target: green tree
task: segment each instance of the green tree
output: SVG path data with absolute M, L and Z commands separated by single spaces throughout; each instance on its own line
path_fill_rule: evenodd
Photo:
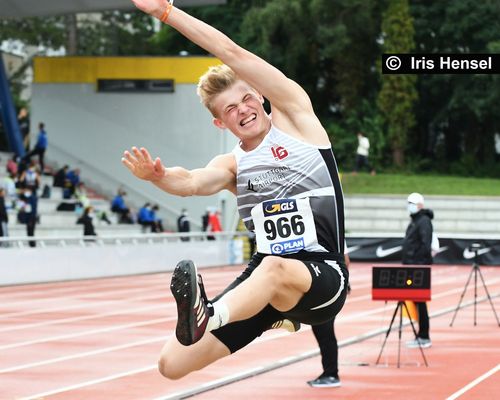
M 415 123 L 413 107 L 417 97 L 417 92 L 415 86 L 417 78 L 413 75 L 382 75 L 382 86 L 378 98 L 378 105 L 384 117 L 389 141 L 392 149 L 393 161 L 396 166 L 400 167 L 404 165 L 404 154 L 407 138 Z M 382 27 L 384 53 L 409 53 L 415 48 L 413 20 L 409 12 L 408 0 L 390 0 L 389 5 L 383 16 Z
M 500 175 L 500 167 L 494 163 L 494 133 L 500 131 L 500 116 L 497 110 L 500 99 L 500 79 L 498 75 L 485 75 L 470 74 L 466 75 L 423 75 L 418 83 L 419 97 L 417 117 L 418 131 L 412 143 L 412 147 L 420 158 L 426 158 L 432 162 L 432 166 L 442 171 L 463 174 L 479 174 Z M 478 2 L 470 0 L 455 0 L 451 2 L 437 2 L 429 0 L 424 0 L 412 3 L 412 13 L 415 19 L 417 50 L 422 53 L 500 53 L 500 2 L 493 0 Z

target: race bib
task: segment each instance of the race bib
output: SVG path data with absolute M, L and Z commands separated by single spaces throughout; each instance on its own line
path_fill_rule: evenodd
M 281 199 L 265 201 L 253 207 L 251 213 L 255 228 L 257 251 L 261 253 L 277 255 L 291 253 L 295 253 L 317 242 L 316 229 L 310 203 L 308 198 L 302 199 Z

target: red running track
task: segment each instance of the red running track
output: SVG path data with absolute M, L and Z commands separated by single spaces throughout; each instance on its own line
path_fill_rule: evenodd
M 398 338 L 397 331 L 390 334 L 379 365 L 374 365 L 396 304 L 371 300 L 371 264 L 351 263 L 351 278 L 352 293 L 336 322 L 336 332 L 341 346 L 339 359 L 342 387 L 329 389 L 310 388 L 304 383 L 322 372 L 314 338 L 308 325 L 293 335 L 281 330 L 269 331 L 245 349 L 181 380 L 171 381 L 162 378 L 156 368 L 157 357 L 165 339 L 174 332 L 176 319 L 175 304 L 169 290 L 170 273 L 69 282 L 5 287 L 0 288 L 0 399 L 141 399 L 176 399 L 195 393 L 194 397 L 202 399 L 330 399 L 381 399 L 390 395 L 391 399 L 494 399 L 500 392 L 500 330 L 489 302 L 484 300 L 485 294 L 480 280 L 478 286 L 477 326 L 473 326 L 473 306 L 468 306 L 459 310 L 453 327 L 449 325 L 470 271 L 469 266 L 434 266 L 432 270 L 433 299 L 430 303 L 432 348 L 424 350 L 430 367 L 425 367 L 418 349 L 405 349 L 404 342 L 412 338 L 410 326 L 403 327 L 401 354 L 401 368 L 397 368 Z M 238 274 L 242 266 L 203 269 L 204 280 L 209 296 L 218 293 Z M 498 315 L 500 311 L 500 267 L 482 267 L 481 269 Z M 470 303 L 473 298 L 473 288 L 470 284 L 463 303 Z M 263 373 L 247 378 L 258 371 Z

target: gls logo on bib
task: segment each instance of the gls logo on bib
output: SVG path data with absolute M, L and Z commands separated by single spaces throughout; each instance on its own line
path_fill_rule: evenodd
M 266 201 L 262 203 L 264 216 L 266 217 L 271 216 L 288 213 L 297 211 L 297 204 L 295 199 L 280 199 L 274 200 Z

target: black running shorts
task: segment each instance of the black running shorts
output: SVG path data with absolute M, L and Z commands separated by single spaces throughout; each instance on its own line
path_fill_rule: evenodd
M 249 319 L 231 323 L 211 332 L 216 337 L 233 353 L 244 347 L 271 327 L 274 322 L 286 318 L 307 324 L 316 325 L 331 320 L 341 310 L 346 298 L 348 282 L 348 273 L 343 257 L 333 253 L 316 253 L 299 252 L 284 257 L 301 260 L 308 268 L 312 277 L 312 283 L 310 289 L 293 309 L 286 312 L 281 312 L 269 305 L 257 314 Z M 243 273 L 232 282 L 222 293 L 211 301 L 216 301 L 224 294 L 238 285 L 250 276 L 253 270 L 258 267 L 266 255 L 257 253 L 252 258 Z

